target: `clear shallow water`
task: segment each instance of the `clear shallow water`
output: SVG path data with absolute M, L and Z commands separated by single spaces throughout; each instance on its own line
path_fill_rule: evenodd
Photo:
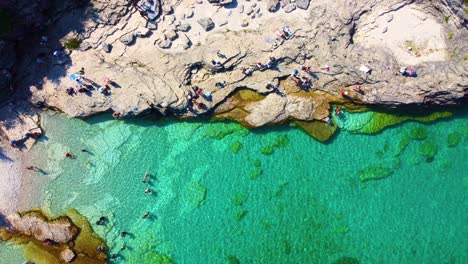
M 242 263 L 332 263 L 344 257 L 352 257 L 362 263 L 467 263 L 467 213 L 468 161 L 468 116 L 464 114 L 449 120 L 426 125 L 411 122 L 385 130 L 377 135 L 356 135 L 342 130 L 329 144 L 321 144 L 298 129 L 287 127 L 250 132 L 235 124 L 211 123 L 155 122 L 150 120 L 127 123 L 96 117 L 87 121 L 71 120 L 61 115 L 44 115 L 42 119 L 48 140 L 37 144 L 30 155 L 36 156 L 38 165 L 50 174 L 40 178 L 44 193 L 37 205 L 49 209 L 52 214 L 61 214 L 72 206 L 94 223 L 102 214 L 111 220 L 107 226 L 93 226 L 98 234 L 106 238 L 114 254 L 124 243 L 127 247 L 116 263 L 158 263 L 157 252 L 170 256 L 175 263 L 225 263 L 236 258 Z M 360 171 L 370 166 L 382 166 L 393 172 L 388 178 L 363 182 L 359 178 Z M 414 127 L 427 131 L 428 139 L 411 141 L 402 151 L 398 147 L 401 139 L 415 132 Z M 433 162 L 428 162 L 420 153 L 419 147 L 429 141 L 438 147 Z M 448 148 L 448 135 L 454 132 L 461 135 L 459 145 Z M 77 154 L 77 159 L 65 160 L 62 155 L 67 151 Z M 147 168 L 150 172 L 149 182 L 145 185 L 141 181 Z M 130 233 L 125 239 L 118 236 L 122 230 Z M 149 219 L 142 219 L 143 212 L 150 212 Z M 144 194 L 145 188 L 151 188 L 152 194 Z M 81 148 L 87 149 L 91 153 L 80 153 Z

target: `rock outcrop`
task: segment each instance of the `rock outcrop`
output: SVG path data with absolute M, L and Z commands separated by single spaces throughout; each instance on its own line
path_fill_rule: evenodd
M 6 219 L 9 224 L 10 228 L 9 232 L 16 233 L 29 237 L 33 237 L 39 241 L 44 242 L 51 243 L 66 244 L 74 239 L 78 233 L 79 229 L 75 226 L 72 223 L 69 218 L 63 217 L 54 219 L 50 221 L 39 212 L 32 211 L 22 215 L 17 213 L 9 215 Z
M 468 92 L 466 55 L 468 51 L 465 7 L 458 1 L 371 0 L 350 4 L 347 0 L 331 1 L 280 1 L 282 8 L 278 12 L 262 14 L 261 10 L 273 10 L 277 1 L 246 3 L 246 13 L 241 4 L 234 10 L 213 6 L 209 3 L 171 5 L 172 12 L 153 22 L 138 12 L 135 6 L 124 0 L 96 1 L 90 11 L 94 15 L 79 35 L 91 48 L 85 51 L 72 51 L 60 64 L 53 58 L 38 66 L 24 59 L 15 67 L 24 77 L 16 80 L 23 94 L 29 94 L 32 104 L 60 110 L 72 116 L 83 117 L 112 110 L 118 117 L 133 116 L 156 110 L 165 115 L 190 116 L 213 114 L 236 119 L 246 125 L 252 127 L 293 120 L 308 122 L 316 120 L 324 121 L 328 117 L 331 104 L 359 104 L 392 108 L 404 106 L 429 107 L 433 105 L 456 105 L 466 100 Z M 68 78 L 71 73 L 78 71 L 81 66 L 86 69 L 85 78 L 89 80 L 90 93 L 68 95 L 65 90 L 77 84 Z M 232 98 L 241 91 L 247 89 L 263 96 L 262 100 L 248 102 Z M 313 86 L 301 90 L 289 76 L 297 69 L 299 80 L 309 79 Z M 121 36 L 132 36 L 143 26 L 149 30 L 147 37 L 121 40 Z M 192 86 L 198 86 L 208 95 L 193 101 L 190 95 Z M 106 95 L 98 93 L 105 77 L 111 78 L 110 93 Z M 399 72 L 402 67 L 415 70 L 417 77 L 402 76 Z M 273 80 L 281 80 L 279 87 L 272 89 L 266 85 Z M 112 53 L 102 48 L 103 42 L 112 46 Z M 303 66 L 311 67 L 308 72 L 300 71 Z M 52 35 L 48 39 L 56 39 L 63 35 Z M 189 8 L 191 16 L 185 16 Z
M 1 215 L 2 219 L 2 224 L 0 227 L 0 240 L 24 244 L 28 247 L 34 247 L 33 256 L 24 256 L 34 262 L 35 258 L 40 259 L 41 263 L 52 263 L 71 262 L 75 260 L 79 263 L 106 263 L 107 257 L 104 251 L 107 247 L 103 240 L 94 235 L 88 221 L 75 210 L 69 210 L 68 215 L 55 218 L 50 218 L 40 211 L 33 210 L 28 212 L 11 214 L 5 217 Z M 103 249 L 98 250 L 98 246 Z M 47 260 L 51 262 L 43 262 Z

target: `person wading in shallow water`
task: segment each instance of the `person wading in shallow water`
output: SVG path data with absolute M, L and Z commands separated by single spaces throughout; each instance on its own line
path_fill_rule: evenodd
M 142 217 L 142 219 L 144 219 L 148 217 L 149 216 L 149 212 L 145 212 Z

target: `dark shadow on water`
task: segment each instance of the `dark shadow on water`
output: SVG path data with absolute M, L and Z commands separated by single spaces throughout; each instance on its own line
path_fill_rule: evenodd
M 408 122 L 417 122 L 423 125 L 431 125 L 438 122 L 447 122 L 457 118 L 468 118 L 468 105 L 466 104 L 456 107 L 435 107 L 429 111 L 428 109 L 417 109 L 413 107 L 397 110 L 391 110 L 374 107 L 370 107 L 368 111 L 381 112 L 398 116 L 404 116 L 421 117 L 426 116 L 434 112 L 446 111 L 450 111 L 454 113 L 453 117 L 444 118 L 429 122 L 421 122 L 410 120 L 389 126 L 378 132 L 373 134 L 369 134 L 368 136 L 376 136 L 383 132 L 386 128 L 393 128 L 403 126 Z M 173 116 L 166 117 L 158 113 L 152 113 L 147 115 L 135 118 L 130 118 L 118 121 L 123 123 L 145 127 L 163 127 L 169 125 L 180 123 L 197 123 L 222 124 L 237 123 L 234 121 L 222 121 L 214 120 L 210 117 L 206 116 L 202 116 L 190 119 L 178 119 L 177 117 Z M 295 129 L 303 130 L 299 126 L 295 126 L 287 122 L 287 123 L 250 129 L 251 133 L 258 135 L 265 135 L 271 132 L 282 132 L 287 133 Z M 83 120 L 91 125 L 112 120 L 114 120 L 109 113 L 104 114 L 100 114 Z M 333 143 L 336 138 L 340 135 L 341 131 L 338 128 L 331 138 L 322 143 L 327 145 Z M 152 179 L 153 174 L 149 175 L 147 183 L 148 183 L 156 178 Z M 307 134 L 304 130 L 303 132 Z

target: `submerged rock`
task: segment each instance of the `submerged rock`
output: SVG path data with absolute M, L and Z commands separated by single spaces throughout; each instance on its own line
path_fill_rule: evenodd
M 359 179 L 363 182 L 369 181 L 372 180 L 378 180 L 383 179 L 389 176 L 393 173 L 392 169 L 380 166 L 370 166 L 365 168 L 359 172 Z

